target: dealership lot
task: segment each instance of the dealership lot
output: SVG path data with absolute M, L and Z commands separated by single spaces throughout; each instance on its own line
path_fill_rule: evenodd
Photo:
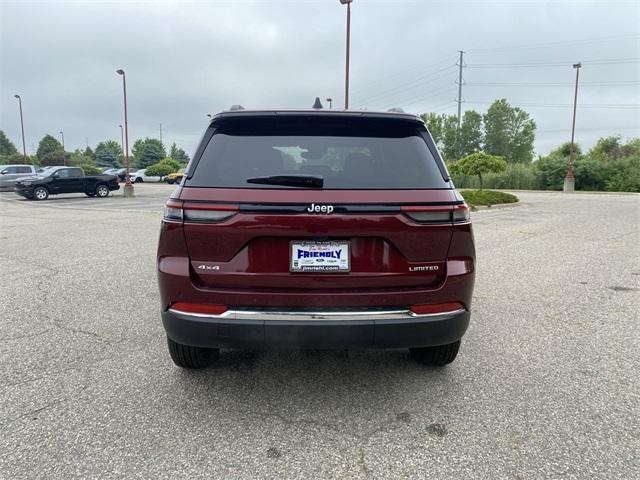
M 457 360 L 445 369 L 428 369 L 408 361 L 405 351 L 297 352 L 224 352 L 219 363 L 205 371 L 187 372 L 172 366 L 160 321 L 154 262 L 161 207 L 172 188 L 166 185 L 139 185 L 135 199 L 123 199 L 119 193 L 104 200 L 62 196 L 43 202 L 24 201 L 10 193 L 0 193 L 0 264 L 3 337 L 0 341 L 0 478 L 577 478 L 633 478 L 640 469 L 640 412 L 638 312 L 640 308 L 640 195 L 518 193 L 525 205 L 474 213 L 478 263 L 472 322 Z
M 65 208 L 89 210 L 124 210 L 136 212 L 160 211 L 165 200 L 175 188 L 175 185 L 169 185 L 165 183 L 148 183 L 136 184 L 134 188 L 135 194 L 134 198 L 124 198 L 122 188 L 124 183 L 120 183 L 120 190 L 114 191 L 106 198 L 90 198 L 81 193 L 52 195 L 46 201 L 38 201 L 38 206 L 45 206 L 57 208 Z M 32 203 L 35 201 L 26 199 L 10 191 L 0 191 L 0 201 L 27 203 Z

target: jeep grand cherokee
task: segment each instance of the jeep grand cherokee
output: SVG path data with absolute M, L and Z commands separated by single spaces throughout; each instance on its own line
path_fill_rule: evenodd
M 438 367 L 453 362 L 469 322 L 474 276 L 475 251 L 468 207 L 454 187 L 432 139 L 420 118 L 409 114 L 344 111 L 263 111 L 233 110 L 214 115 L 181 183 L 166 202 L 157 255 L 162 320 L 167 333 L 169 352 L 174 362 L 184 368 L 206 367 L 218 357 L 220 348 L 337 348 L 362 347 L 409 348 L 412 359 Z

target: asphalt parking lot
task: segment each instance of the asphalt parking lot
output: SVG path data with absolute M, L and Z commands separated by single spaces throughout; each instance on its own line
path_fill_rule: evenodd
M 46 201 L 38 201 L 38 206 L 45 206 L 57 208 L 67 208 L 79 210 L 124 210 L 134 212 L 154 212 L 161 211 L 163 203 L 176 186 L 165 183 L 140 183 L 134 185 L 135 198 L 124 198 L 122 187 L 122 182 L 120 190 L 110 192 L 109 196 L 105 198 L 90 198 L 81 193 L 52 195 Z M 11 191 L 0 191 L 0 201 L 26 203 L 34 202 L 18 195 Z
M 46 202 L 28 202 L 0 195 L 0 260 L 2 309 L 0 351 L 0 478 L 440 478 L 444 479 L 553 478 L 636 478 L 640 468 L 639 312 L 640 308 L 640 195 L 520 193 L 524 206 L 474 213 L 478 266 L 471 327 L 463 341 L 460 357 L 446 369 L 428 369 L 408 361 L 405 351 L 295 352 L 224 352 L 219 363 L 205 371 L 187 372 L 172 366 L 160 321 L 154 262 L 161 206 L 171 187 L 143 185 L 135 199 L 53 199 Z

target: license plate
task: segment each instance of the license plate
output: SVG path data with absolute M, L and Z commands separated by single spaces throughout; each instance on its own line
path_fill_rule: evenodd
M 350 271 L 350 245 L 348 241 L 299 242 L 291 242 L 290 267 L 290 272 L 346 272 Z

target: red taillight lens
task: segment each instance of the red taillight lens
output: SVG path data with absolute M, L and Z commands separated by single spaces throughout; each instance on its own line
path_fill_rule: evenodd
M 451 303 L 433 304 L 426 304 L 414 305 L 410 307 L 410 311 L 418 315 L 436 314 L 443 313 L 451 312 L 459 310 L 464 309 L 463 304 L 456 302 L 449 302 Z
M 454 222 L 456 223 L 469 221 L 469 210 L 466 204 L 450 206 L 402 206 L 401 211 L 409 218 L 419 223 L 449 223 Z
M 221 222 L 235 215 L 239 209 L 239 205 L 219 204 L 205 204 L 185 203 L 184 205 L 183 216 L 185 221 L 202 222 Z
M 178 221 L 183 221 L 183 215 L 182 202 L 171 200 L 166 202 L 164 209 L 163 217 L 165 220 Z
M 170 309 L 186 313 L 202 314 L 215 315 L 221 315 L 229 309 L 226 305 L 205 304 L 199 304 L 183 302 L 176 302 L 171 305 Z

